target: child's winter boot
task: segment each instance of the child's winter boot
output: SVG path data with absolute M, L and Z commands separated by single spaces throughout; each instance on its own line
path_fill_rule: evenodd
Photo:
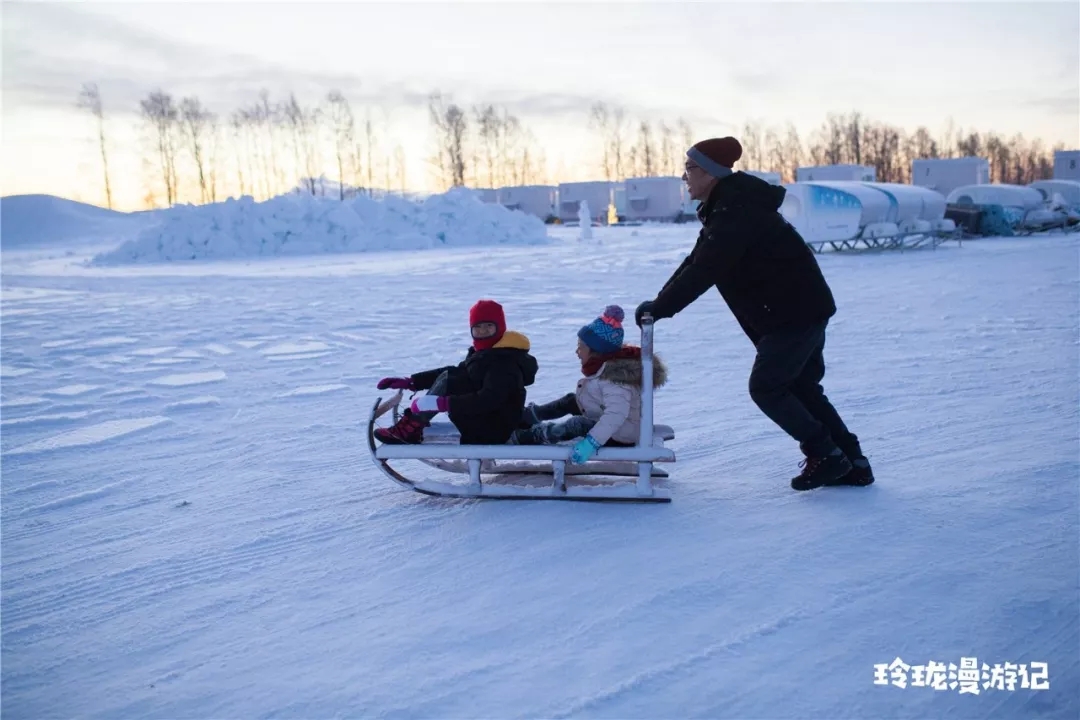
M 423 429 L 429 425 L 429 421 L 412 413 L 411 408 L 406 408 L 402 416 L 396 424 L 389 428 L 378 428 L 374 432 L 376 439 L 385 444 L 420 444 L 423 440 Z

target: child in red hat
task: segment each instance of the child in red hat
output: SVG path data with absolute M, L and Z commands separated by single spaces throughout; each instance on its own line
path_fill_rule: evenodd
M 447 412 L 451 421 L 459 430 L 462 444 L 502 444 L 507 442 L 520 420 L 525 404 L 527 386 L 534 383 L 539 363 L 529 354 L 530 344 L 526 336 L 518 332 L 508 331 L 502 306 L 493 300 L 480 300 L 470 309 L 469 318 L 472 343 L 465 360 L 459 364 L 416 373 L 408 377 L 390 377 L 381 379 L 376 386 L 380 389 L 428 390 L 427 394 L 417 398 L 393 427 L 375 429 L 375 437 L 386 444 L 417 444 L 423 441 L 423 430 L 437 413 Z

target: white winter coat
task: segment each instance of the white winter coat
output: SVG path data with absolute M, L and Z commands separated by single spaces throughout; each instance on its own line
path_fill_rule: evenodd
M 577 382 L 576 397 L 579 408 L 585 416 L 597 422 L 589 433 L 599 445 L 603 445 L 610 440 L 635 445 L 639 439 L 641 416 L 642 364 L 640 358 L 618 358 L 605 362 L 594 375 L 583 378 Z M 666 383 L 667 375 L 666 367 L 655 354 L 653 360 L 653 388 L 658 388 Z

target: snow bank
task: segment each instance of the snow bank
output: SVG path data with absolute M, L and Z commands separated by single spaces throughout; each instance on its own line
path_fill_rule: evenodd
M 341 200 L 291 193 L 259 203 L 248 197 L 207 206 L 178 206 L 168 212 L 159 226 L 147 230 L 115 250 L 95 256 L 94 264 L 106 265 L 270 256 L 300 255 L 509 244 L 536 244 L 546 242 L 546 226 L 537 218 L 480 201 L 472 191 L 462 188 L 416 201 L 393 196 L 378 199 L 362 196 Z
M 0 198 L 0 242 L 5 249 L 40 247 L 54 244 L 114 238 L 121 240 L 134 236 L 156 221 L 156 212 L 123 213 L 50 195 L 19 195 Z

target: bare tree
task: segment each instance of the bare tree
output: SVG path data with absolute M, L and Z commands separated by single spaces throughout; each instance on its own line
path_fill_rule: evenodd
M 679 117 L 677 123 L 678 128 L 684 146 L 683 153 L 695 144 L 694 135 L 691 125 L 685 118 Z
M 96 121 L 97 125 L 100 154 L 102 158 L 104 178 L 104 185 L 108 209 L 112 209 L 111 187 L 107 154 L 107 145 L 105 133 L 103 107 L 99 90 L 96 83 L 88 83 L 83 85 L 78 100 L 78 107 L 89 111 Z
M 621 180 L 627 177 L 629 148 L 627 144 L 627 117 L 625 109 L 620 106 L 614 108 L 611 112 L 610 137 L 612 162 L 616 180 Z
M 177 199 L 177 186 L 176 153 L 177 149 L 176 128 L 178 120 L 178 111 L 171 95 L 159 90 L 150 93 L 140 104 L 143 120 L 148 126 L 157 151 L 160 172 L 164 181 L 167 205 L 173 206 Z
M 524 130 L 520 120 L 503 107 L 496 123 L 497 130 L 496 134 L 497 138 L 496 154 L 497 158 L 497 170 L 496 175 L 502 185 L 510 183 L 516 185 L 521 183 L 521 171 L 518 154 L 523 141 Z
M 787 126 L 784 142 L 784 156 L 787 162 L 786 166 L 781 168 L 782 176 L 786 182 L 795 182 L 797 175 L 797 168 L 803 165 L 805 156 L 802 143 L 797 130 L 793 124 L 789 122 Z
M 763 142 L 764 147 L 767 153 L 764 168 L 771 172 L 775 172 L 783 174 L 788 163 L 789 165 L 786 153 L 787 147 L 780 139 L 777 131 L 770 126 L 766 130 Z
M 500 128 L 500 118 L 494 105 L 488 104 L 473 109 L 479 144 L 478 151 L 482 152 L 482 157 L 487 177 L 487 186 L 492 188 L 496 187 L 497 182 L 501 183 L 501 177 L 497 181 L 496 174 Z M 480 167 L 477 163 L 477 173 Z
M 441 93 L 436 92 L 429 97 L 429 115 L 436 132 L 436 153 L 433 159 L 435 165 L 439 168 L 442 182 L 449 187 L 463 186 L 466 170 L 466 146 L 467 119 L 464 111 L 454 103 L 445 106 Z
M 327 96 L 328 110 L 333 136 L 334 155 L 337 165 L 339 185 L 339 199 L 343 201 L 345 197 L 346 174 L 345 167 L 350 158 L 350 150 L 355 144 L 355 120 L 349 103 L 342 93 L 333 89 Z
M 640 168 L 644 176 L 650 177 L 658 174 L 659 157 L 654 146 L 650 124 L 646 121 L 641 121 L 639 128 L 639 150 L 638 154 L 640 161 Z
M 395 146 L 394 153 L 394 161 L 395 175 L 397 179 L 397 186 L 403 195 L 406 190 L 406 162 L 404 150 L 400 143 Z
M 362 126 L 364 145 L 366 152 L 366 181 L 365 185 L 368 189 L 368 194 L 372 195 L 374 184 L 376 137 L 374 127 L 371 116 L 370 110 L 368 110 L 365 115 L 363 126 Z
M 590 109 L 589 126 L 599 134 L 602 149 L 600 165 L 606 180 L 610 181 L 614 179 L 614 169 L 611 156 L 610 135 L 611 120 L 610 111 L 606 104 L 602 102 L 597 102 Z
M 283 107 L 283 118 L 291 131 L 296 172 L 301 175 L 304 186 L 311 194 L 315 196 L 318 168 L 316 138 L 320 121 L 320 114 L 317 108 L 305 108 L 300 106 L 294 94 L 290 96 L 289 100 Z
M 764 145 L 764 135 L 762 125 L 759 121 L 747 121 L 742 128 L 740 142 L 743 148 L 743 155 L 744 165 L 756 170 L 764 170 L 768 152 Z
M 207 125 L 207 193 L 209 202 L 216 203 L 218 199 L 218 181 L 220 176 L 222 152 L 222 133 L 217 114 L 212 114 Z
M 196 168 L 200 191 L 200 202 L 205 204 L 209 198 L 206 162 L 206 143 L 210 127 L 215 120 L 215 116 L 203 106 L 197 97 L 189 97 L 181 100 L 179 108 L 179 118 L 187 144 Z
M 675 153 L 675 146 L 673 129 L 664 122 L 660 123 L 660 135 L 661 139 L 660 150 L 660 159 L 661 171 L 665 176 L 681 175 L 681 170 L 678 168 Z

